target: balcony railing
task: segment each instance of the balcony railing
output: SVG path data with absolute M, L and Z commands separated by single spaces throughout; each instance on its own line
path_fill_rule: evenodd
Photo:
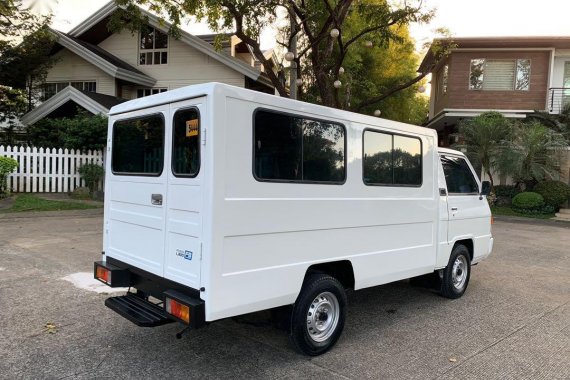
M 549 88 L 548 101 L 548 107 L 549 113 L 554 114 L 560 114 L 562 110 L 566 107 L 570 105 L 570 88 L 564 87 L 557 88 Z

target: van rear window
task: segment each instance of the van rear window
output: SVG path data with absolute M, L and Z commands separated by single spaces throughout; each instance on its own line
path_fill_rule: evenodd
M 345 149 L 346 144 L 345 129 L 341 124 L 326 121 L 304 118 L 297 116 L 265 110 L 259 110 L 255 112 L 254 123 L 254 172 L 257 180 L 281 181 L 305 183 L 343 183 L 346 175 L 345 168 Z
M 112 158 L 111 165 L 113 173 L 117 175 L 127 175 L 158 176 L 162 173 L 164 158 L 164 118 L 160 115 L 156 114 L 130 119 L 116 121 L 113 126 Z
M 200 152 L 199 150 L 200 126 L 199 114 L 196 108 L 177 110 L 174 116 L 173 123 L 173 139 L 172 162 L 172 171 L 175 176 L 180 177 L 194 177 L 199 173 L 200 162 L 199 158 Z

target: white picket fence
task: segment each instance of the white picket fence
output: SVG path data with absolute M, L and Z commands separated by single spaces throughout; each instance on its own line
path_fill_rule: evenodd
M 8 185 L 12 192 L 72 192 L 75 188 L 86 185 L 77 172 L 77 168 L 86 163 L 95 163 L 103 166 L 103 151 L 90 151 L 84 152 L 66 149 L 7 146 L 0 145 L 0 156 L 10 157 L 19 162 L 18 168 L 8 177 Z M 102 189 L 102 183 L 99 188 Z

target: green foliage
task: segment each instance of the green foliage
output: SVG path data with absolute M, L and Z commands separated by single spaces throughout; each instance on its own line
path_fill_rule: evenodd
M 43 25 L 49 24 L 49 17 L 39 16 L 32 12 L 29 8 L 25 6 L 23 0 L 2 0 L 0 3 L 0 35 L 6 40 L 22 37 L 33 32 Z
M 1 211 L 7 213 L 34 211 L 57 211 L 68 210 L 89 209 L 98 208 L 98 206 L 77 202 L 57 201 L 44 199 L 32 194 L 24 194 L 17 195 L 17 197 L 11 208 Z
M 417 76 L 418 57 L 415 52 L 415 44 L 409 33 L 408 26 L 391 26 L 390 31 L 392 40 L 386 42 L 370 48 L 362 44 L 353 47 L 351 53 L 344 60 L 343 66 L 345 73 L 338 76 L 343 85 L 339 91 L 338 98 L 342 108 L 355 110 L 370 115 L 378 108 L 381 112 L 381 117 L 389 119 L 419 125 L 424 122 L 429 111 L 429 97 L 418 93 L 421 82 L 417 83 L 373 104 L 358 108 L 370 99 L 401 83 L 409 81 Z M 363 26 L 362 16 L 356 13 L 351 13 L 348 18 L 345 33 L 356 34 Z M 333 58 L 342 53 L 336 49 Z M 316 88 L 309 89 L 309 93 L 316 93 Z
M 92 196 L 97 189 L 98 183 L 103 179 L 104 175 L 104 170 L 102 166 L 92 163 L 88 163 L 90 164 L 85 164 L 79 167 L 77 170 L 81 177 L 86 183 Z
M 519 183 L 524 183 L 528 182 L 533 183 L 539 182 L 545 179 L 556 179 L 559 175 L 558 171 L 559 161 L 559 153 L 569 145 L 561 134 L 546 127 L 536 120 L 525 123 L 515 123 L 511 140 L 508 145 L 508 149 L 504 153 L 501 158 L 501 172 L 509 174 Z
M 0 123 L 5 125 L 0 131 L 0 145 L 15 145 L 15 133 L 18 126 L 18 120 L 26 111 L 27 104 L 25 94 L 23 91 L 0 85 Z
M 553 211 L 544 213 L 542 211 L 524 210 L 516 210 L 509 206 L 491 206 L 491 211 L 493 215 L 517 216 L 521 217 L 525 217 L 539 219 L 550 219 L 553 215 Z
M 7 181 L 9 174 L 13 172 L 18 166 L 18 162 L 12 158 L 0 156 L 0 198 L 5 196 L 9 194 L 9 190 L 8 186 Z
M 492 188 L 493 182 L 492 171 L 496 171 L 502 169 L 502 158 L 506 148 L 513 135 L 512 125 L 501 113 L 492 111 L 493 112 L 486 112 L 472 119 L 465 119 L 459 123 L 458 130 L 461 138 L 464 142 L 453 147 L 464 151 L 469 158 L 476 166 L 481 165 L 489 177 Z
M 102 115 L 92 115 L 86 112 L 79 112 L 74 118 L 48 119 L 43 119 L 32 125 L 28 126 L 27 131 L 30 144 L 39 147 L 62 148 L 86 150 L 100 150 L 104 149 L 106 145 L 107 128 L 108 118 Z
M 51 16 L 37 16 L 22 4 L 22 0 L 7 0 L 0 3 L 0 35 L 7 38 L 0 39 L 0 83 L 15 88 L 25 90 L 28 111 L 32 109 L 34 104 L 39 98 L 39 93 L 48 71 L 55 61 L 49 54 L 55 41 L 55 36 L 49 27 Z
M 544 206 L 544 198 L 540 194 L 533 192 L 523 192 L 513 197 L 512 202 L 513 208 L 520 210 L 537 210 Z
M 512 185 L 498 185 L 494 187 L 495 195 L 498 197 L 507 197 L 511 199 L 515 196 L 520 193 L 520 191 L 516 186 Z
M 558 210 L 561 204 L 567 201 L 570 197 L 570 186 L 563 182 L 557 181 L 546 181 L 538 183 L 535 187 L 534 185 L 533 191 L 539 194 L 543 197 L 546 204 Z

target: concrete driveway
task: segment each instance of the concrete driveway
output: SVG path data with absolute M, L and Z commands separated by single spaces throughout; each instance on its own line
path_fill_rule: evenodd
M 181 326 L 172 324 L 152 329 L 140 328 L 106 308 L 103 303 L 107 296 L 77 288 L 61 278 L 77 272 L 90 272 L 101 251 L 102 219 L 100 210 L 36 215 L 32 217 L 3 216 L 0 220 L 0 378 L 12 379 L 169 378 L 291 378 L 472 379 L 570 379 L 570 229 L 557 226 L 497 222 L 493 228 L 496 239 L 495 252 L 490 258 L 474 268 L 468 291 L 462 299 L 452 301 L 442 298 L 426 288 L 414 287 L 405 281 L 356 292 L 350 295 L 347 325 L 336 347 L 321 357 L 307 358 L 292 351 L 285 332 L 272 326 L 262 313 L 214 323 L 203 329 L 191 332 L 179 341 L 174 336 Z

